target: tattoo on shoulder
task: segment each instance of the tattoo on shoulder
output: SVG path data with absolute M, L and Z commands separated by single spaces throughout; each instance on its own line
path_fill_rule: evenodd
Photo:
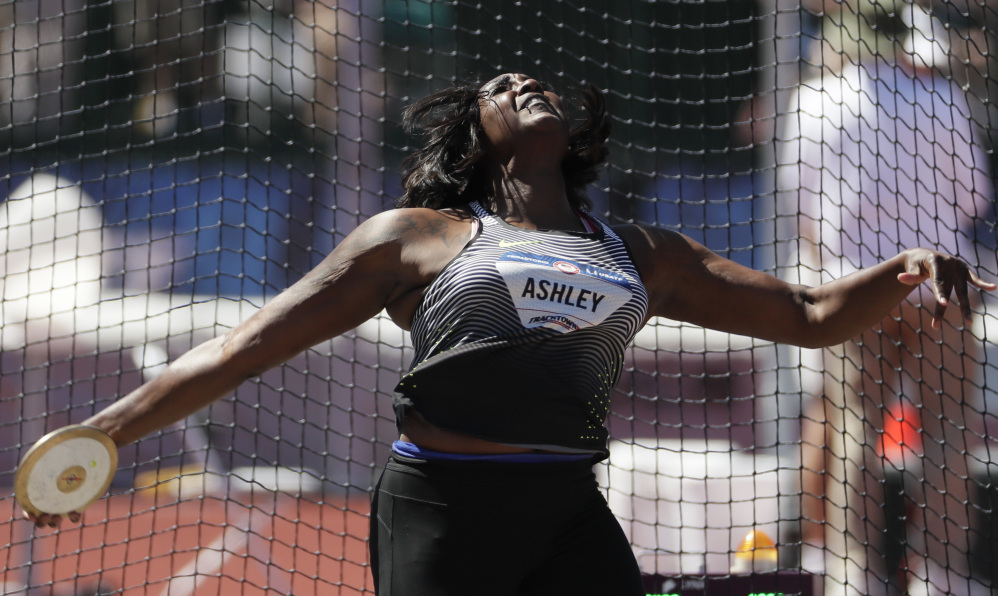
M 418 225 L 414 217 L 410 215 L 402 215 L 396 220 L 395 225 L 396 228 L 399 233 L 405 233 L 417 229 Z
M 427 221 L 419 230 L 421 234 L 427 237 L 438 237 L 444 245 L 449 247 L 452 241 L 447 235 L 450 226 L 444 220 L 433 220 L 431 221 Z
M 449 247 L 453 243 L 453 238 L 448 237 L 449 223 L 441 219 L 418 220 L 410 214 L 399 218 L 397 224 L 399 232 L 403 233 L 412 231 L 426 238 L 439 238 L 445 247 Z

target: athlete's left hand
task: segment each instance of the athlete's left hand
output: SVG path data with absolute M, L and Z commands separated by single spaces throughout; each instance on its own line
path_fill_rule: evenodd
M 935 296 L 936 304 L 933 314 L 932 327 L 938 330 L 950 300 L 950 296 L 954 293 L 964 320 L 970 321 L 972 314 L 969 297 L 968 287 L 972 286 L 984 291 L 994 291 L 998 285 L 982 280 L 962 259 L 940 252 L 922 248 L 906 250 L 905 271 L 897 276 L 900 282 L 910 285 L 917 285 L 931 279 L 930 286 Z

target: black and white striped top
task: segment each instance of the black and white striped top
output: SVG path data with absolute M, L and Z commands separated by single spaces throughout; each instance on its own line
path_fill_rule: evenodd
M 412 367 L 396 387 L 395 403 L 399 424 L 411 407 L 434 425 L 504 444 L 606 454 L 605 418 L 611 391 L 621 373 L 624 351 L 645 319 L 648 297 L 623 241 L 608 226 L 583 215 L 593 232 L 579 233 L 521 229 L 508 224 L 476 203 L 470 205 L 478 221 L 478 232 L 460 254 L 434 279 L 414 317 L 411 333 L 415 351 Z

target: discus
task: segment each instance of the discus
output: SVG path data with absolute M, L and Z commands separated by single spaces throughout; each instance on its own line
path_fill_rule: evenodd
M 72 512 L 81 512 L 107 492 L 117 468 L 118 456 L 117 447 L 107 433 L 95 427 L 80 425 L 70 425 L 47 434 L 31 447 L 22 459 L 14 479 L 15 499 L 26 513 L 38 516 L 43 514 L 56 515 L 65 515 Z

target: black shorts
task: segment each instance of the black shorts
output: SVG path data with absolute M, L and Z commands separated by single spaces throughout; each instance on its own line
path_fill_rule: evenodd
M 371 517 L 371 557 L 377 596 L 520 596 L 568 594 L 575 596 L 645 596 L 638 566 L 628 541 L 599 490 L 590 462 L 522 463 L 423 461 L 392 455 L 376 488 Z

